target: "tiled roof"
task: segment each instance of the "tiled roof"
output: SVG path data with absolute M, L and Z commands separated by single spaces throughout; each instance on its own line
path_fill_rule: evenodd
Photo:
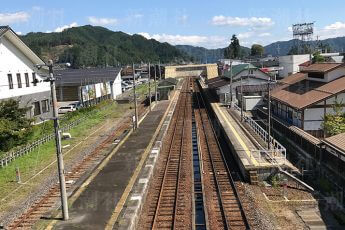
M 328 144 L 332 145 L 345 153 L 345 133 L 342 133 L 340 134 L 326 138 L 325 138 L 324 142 L 328 143 Z
M 274 99 L 290 106 L 297 109 L 302 109 L 311 105 L 319 102 L 325 99 L 333 96 L 345 90 L 345 76 L 339 78 L 330 82 L 326 83 L 315 82 L 307 80 L 304 74 L 297 73 L 286 78 L 281 81 L 282 85 L 276 89 L 273 90 L 271 95 L 273 99 Z
M 310 65 L 306 67 L 301 71 L 305 73 L 310 72 L 328 72 L 333 70 L 345 64 L 341 63 L 316 63 L 311 65 Z
M 57 79 L 56 82 L 57 86 L 77 86 L 90 84 L 94 83 L 98 83 L 106 81 L 113 81 L 118 74 L 120 72 L 121 68 L 92 68 L 90 69 L 71 69 L 61 70 L 55 71 L 55 75 Z

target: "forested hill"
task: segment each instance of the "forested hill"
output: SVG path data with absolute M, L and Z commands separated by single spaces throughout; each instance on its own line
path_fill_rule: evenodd
M 159 60 L 163 63 L 188 61 L 192 58 L 184 52 L 167 43 L 161 43 L 153 39 L 149 40 L 140 35 L 131 35 L 121 32 L 115 32 L 102 27 L 88 26 L 77 27 L 71 28 L 59 33 L 29 33 L 21 38 L 25 43 L 44 60 L 52 59 L 57 62 L 70 62 L 74 68 L 93 66 L 102 66 L 109 65 L 114 66 L 118 64 L 129 64 L 133 62 L 145 62 L 149 61 L 153 62 Z
M 202 47 L 198 47 L 187 45 L 176 45 L 175 47 L 193 57 L 195 62 L 206 63 L 204 62 L 210 63 L 214 63 L 218 61 L 219 59 L 223 59 L 224 57 L 224 49 L 226 48 L 211 49 L 207 49 Z M 250 51 L 250 49 L 246 47 L 241 46 L 241 52 L 243 56 L 245 56 L 249 55 Z

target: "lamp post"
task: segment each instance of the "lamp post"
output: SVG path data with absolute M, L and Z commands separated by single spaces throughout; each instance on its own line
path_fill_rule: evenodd
M 45 79 L 45 81 L 50 82 L 52 106 L 53 106 L 53 117 L 54 125 L 55 141 L 57 158 L 58 166 L 58 171 L 60 190 L 62 209 L 62 216 L 63 220 L 69 220 L 67 196 L 65 182 L 64 169 L 63 158 L 61 144 L 61 132 L 59 128 L 58 114 L 57 105 L 56 91 L 54 74 L 53 69 L 53 61 L 49 59 L 48 64 L 40 65 L 36 65 L 37 68 L 41 68 L 43 66 L 47 66 L 49 69 L 49 75 L 47 79 Z M 65 65 L 70 66 L 69 62 Z
M 154 72 L 154 76 L 155 90 L 155 102 L 157 105 L 158 101 L 158 97 L 157 99 L 158 95 L 157 88 L 157 84 L 156 79 L 157 81 L 156 65 L 155 64 Z

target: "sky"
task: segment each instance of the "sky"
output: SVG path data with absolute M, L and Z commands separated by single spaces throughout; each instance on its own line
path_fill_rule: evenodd
M 314 39 L 324 39 L 332 37 L 345 36 L 345 0 L 320 1 L 316 0 L 290 0 L 286 1 L 278 0 L 267 0 L 263 1 L 251 0 L 214 0 L 208 1 L 198 0 L 145 0 L 95 0 L 91 1 L 71 0 L 48 1 L 44 0 L 12 0 L 1 3 L 0 16 L 0 25 L 9 25 L 19 34 L 25 34 L 29 32 L 59 32 L 67 28 L 85 25 L 93 25 L 102 26 L 114 31 L 121 31 L 131 34 L 140 34 L 148 38 L 153 38 L 161 42 L 167 42 L 174 45 L 178 44 L 200 46 L 208 48 L 222 48 L 228 45 L 232 34 L 238 35 L 241 45 L 249 47 L 253 44 L 267 45 L 273 42 L 293 39 L 291 25 L 296 23 L 315 22 Z

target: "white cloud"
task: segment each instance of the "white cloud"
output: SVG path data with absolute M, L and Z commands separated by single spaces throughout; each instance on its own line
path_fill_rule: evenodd
M 132 17 L 138 19 L 143 17 L 143 14 L 136 14 L 132 15 Z
M 76 27 L 79 25 L 75 22 L 71 23 L 70 25 L 66 25 L 59 27 L 58 27 L 53 31 L 56 32 L 61 32 L 66 29 L 74 27 Z M 49 33 L 49 31 L 46 32 Z
M 262 37 L 266 37 L 271 36 L 271 33 L 267 32 L 263 33 L 261 33 L 257 36 Z
M 263 17 L 249 17 L 251 18 L 245 17 L 242 18 L 238 17 L 229 17 L 221 15 L 217 16 L 212 17 L 212 24 L 218 26 L 234 26 L 245 27 L 245 26 L 249 27 L 253 27 L 262 28 L 269 27 L 275 24 L 273 20 L 271 18 Z
M 149 35 L 151 34 L 144 32 L 140 32 L 142 33 L 137 33 L 148 39 L 154 39 L 160 42 L 167 42 L 173 45 L 187 45 L 200 46 L 210 48 L 215 48 L 224 47 L 228 45 L 229 39 L 225 37 L 221 36 L 210 36 L 188 35 L 179 35 L 161 34 L 157 34 Z
M 293 31 L 292 26 L 290 26 L 286 29 L 290 32 L 292 32 Z
M 239 33 L 237 37 L 240 39 L 246 39 L 252 37 L 254 34 L 254 32 L 246 32 L 242 33 Z
M 118 20 L 115 18 L 98 18 L 93 16 L 89 16 L 91 17 L 88 17 L 88 21 L 93 25 L 100 26 L 113 25 L 118 23 Z
M 19 31 L 15 33 L 18 35 L 22 35 L 23 33 Z
M 345 36 L 345 23 L 343 22 L 335 22 L 335 23 L 328 25 L 320 29 L 319 28 L 315 28 L 314 34 L 320 38 L 318 39 L 325 39 L 329 38 L 340 37 Z
M 27 22 L 30 17 L 30 15 L 28 13 L 24 12 L 18 12 L 14 13 L 0 13 L 0 24 L 5 25 L 22 22 Z
M 336 22 L 330 25 L 324 27 L 326 28 L 323 29 L 328 30 L 340 30 L 345 29 L 345 23 L 341 22 Z

